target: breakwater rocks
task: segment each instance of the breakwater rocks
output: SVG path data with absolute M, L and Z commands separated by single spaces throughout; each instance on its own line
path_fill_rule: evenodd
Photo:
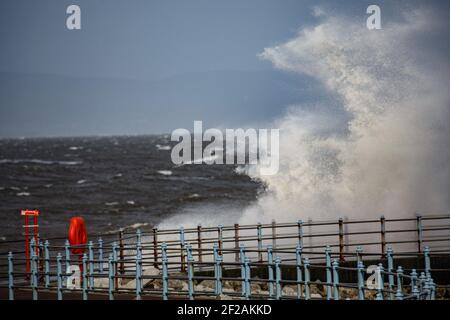
M 193 290 L 196 299 L 242 300 L 242 291 L 243 281 L 238 281 L 225 280 L 221 282 L 222 289 L 220 294 L 215 293 L 216 284 L 215 280 L 193 280 Z M 251 279 L 250 287 L 251 291 L 251 298 L 258 299 L 262 299 L 275 298 L 275 286 L 274 284 L 272 297 L 270 297 L 269 285 L 266 281 L 257 277 Z M 188 294 L 189 290 L 188 281 L 175 278 L 186 277 L 186 274 L 181 273 L 177 274 L 171 274 L 172 279 L 168 279 L 168 294 L 175 293 L 180 297 Z M 283 299 L 305 299 L 305 285 L 286 284 L 281 286 L 281 295 Z M 327 299 L 327 286 L 320 282 L 320 280 L 312 281 L 309 286 L 309 295 L 311 300 L 318 300 Z M 358 300 L 358 292 L 356 284 L 340 284 L 347 287 L 338 287 L 339 299 L 344 300 Z M 162 279 L 143 279 L 144 292 L 153 293 L 157 295 L 161 294 L 163 287 L 163 283 Z M 436 299 L 450 299 L 450 288 L 442 287 L 443 288 L 436 288 Z M 135 287 L 135 280 L 118 279 L 118 289 L 124 288 L 131 289 Z M 376 297 L 376 290 L 365 288 L 365 299 L 373 301 Z M 104 287 L 108 286 L 108 279 L 95 279 L 100 281 L 96 281 L 95 286 Z M 159 275 L 159 271 L 155 269 L 147 269 L 143 275 Z M 409 286 L 405 286 L 404 291 L 405 297 L 411 293 Z M 331 297 L 334 298 L 334 290 L 331 286 Z M 389 289 L 386 284 L 385 289 Z

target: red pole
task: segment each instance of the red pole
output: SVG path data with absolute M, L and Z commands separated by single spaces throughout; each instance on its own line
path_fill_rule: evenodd
M 26 265 L 26 272 L 29 273 L 30 271 L 30 254 L 31 256 L 30 247 L 30 232 L 29 227 L 33 227 L 32 233 L 33 231 L 34 235 L 33 236 L 35 240 L 36 246 L 35 245 L 36 251 L 36 255 L 40 254 L 39 253 L 38 236 L 38 224 L 37 224 L 39 212 L 38 210 L 30 210 L 26 209 L 21 211 L 21 215 L 25 216 L 25 225 L 23 226 L 25 229 L 25 243 Z M 34 224 L 30 226 L 29 223 L 29 216 L 33 216 L 34 217 L 33 222 L 34 220 Z
M 30 271 L 30 263 L 29 240 L 28 221 L 28 215 L 25 215 L 25 230 L 26 246 L 25 250 L 26 252 L 26 272 L 29 273 Z
M 37 217 L 38 216 L 34 215 L 34 235 L 36 247 L 35 246 L 36 256 L 38 256 L 39 252 L 39 245 L 38 238 L 39 240 L 38 233 L 38 228 Z

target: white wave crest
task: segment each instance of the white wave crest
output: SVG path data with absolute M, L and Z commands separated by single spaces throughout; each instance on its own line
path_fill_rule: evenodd
M 56 164 L 59 165 L 70 165 L 68 166 L 74 165 L 78 165 L 82 163 L 81 161 L 54 161 L 50 160 L 30 159 L 0 159 L 0 164 L 25 164 L 29 163 L 31 164 L 52 165 Z
M 171 147 L 168 145 L 164 145 L 156 144 L 156 148 L 159 150 L 166 151 L 171 150 Z
M 173 174 L 172 171 L 168 170 L 158 170 L 157 172 L 162 175 L 164 175 L 169 176 Z

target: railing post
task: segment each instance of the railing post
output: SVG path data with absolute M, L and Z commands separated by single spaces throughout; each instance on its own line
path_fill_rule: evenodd
M 118 250 L 118 246 L 116 241 L 115 240 L 112 244 L 112 248 L 113 266 L 113 271 L 115 284 L 115 288 L 118 288 L 119 284 L 117 274 L 117 264 L 118 256 L 117 252 Z
M 250 282 L 251 274 L 250 263 L 250 259 L 247 257 L 246 256 L 244 260 L 245 272 L 245 296 L 246 300 L 249 300 L 251 295 L 251 286 Z
M 215 265 L 216 263 L 216 267 L 215 269 L 216 273 L 215 275 L 216 281 L 215 292 L 216 290 L 216 295 L 219 296 L 222 294 L 222 260 L 223 260 L 222 256 L 218 255 L 217 254 Z
M 364 281 L 365 270 L 364 265 L 362 261 L 358 261 L 357 263 L 358 275 L 358 299 L 361 300 L 365 300 Z
M 274 220 L 272 220 L 272 245 L 274 249 L 276 249 L 277 243 L 277 238 L 276 225 L 276 221 Z
M 201 264 L 203 262 L 202 251 L 202 227 L 200 223 L 197 227 L 197 239 L 198 257 L 198 262 Z
M 187 243 L 186 246 L 186 253 L 188 260 L 190 256 L 191 257 L 193 258 L 193 254 L 192 245 L 189 243 Z
M 66 272 L 64 273 L 68 273 L 70 265 L 70 243 L 67 239 L 65 242 L 65 268 Z
M 397 269 L 397 286 L 396 295 L 395 293 L 396 300 L 403 300 L 403 291 L 402 284 L 403 270 L 401 266 L 400 265 Z
M 157 237 L 158 232 L 158 228 L 156 227 L 154 227 L 153 230 L 153 253 L 154 267 L 157 268 L 159 267 L 158 260 L 158 235 Z
M 430 300 L 431 298 L 431 300 L 435 300 L 435 296 L 436 288 L 435 284 L 433 280 L 433 278 L 430 278 L 431 294 Z
M 36 242 L 35 238 L 33 237 L 30 241 L 29 243 L 30 249 L 29 248 L 30 252 L 30 253 L 35 252 Z
M 181 272 L 185 272 L 185 257 L 184 253 L 185 239 L 185 232 L 183 227 L 180 227 L 180 250 L 181 268 Z
M 218 281 L 218 266 L 217 262 L 219 254 L 218 253 L 218 243 L 216 242 L 214 242 L 213 247 L 213 258 L 214 276 L 214 282 L 215 294 L 217 297 L 218 293 L 218 286 L 219 288 Z
M 340 299 L 339 290 L 339 275 L 338 271 L 339 267 L 339 263 L 337 259 L 334 259 L 332 264 L 333 276 L 333 282 L 334 296 L 334 300 L 338 300 Z
M 426 277 L 424 272 L 421 272 L 419 278 L 419 287 L 420 295 L 420 299 L 422 299 L 423 294 L 425 290 L 426 281 Z
M 143 268 L 143 260 L 142 262 L 143 257 L 142 250 L 142 246 L 141 242 L 137 242 L 136 245 L 136 252 L 139 259 L 139 267 L 140 273 L 139 271 L 140 276 L 139 283 L 140 287 L 139 288 L 139 295 L 141 294 L 143 286 L 142 284 Z
M 9 300 L 14 300 L 14 270 L 13 257 L 13 253 L 10 251 L 8 254 L 8 294 Z
M 124 252 L 123 233 L 123 228 L 120 228 L 119 231 L 119 260 L 120 258 L 119 270 L 120 274 L 123 274 L 125 270 L 124 265 Z
M 109 281 L 108 292 L 109 296 L 109 300 L 114 300 L 114 291 L 115 285 L 114 287 L 115 279 L 114 281 L 115 276 L 113 262 L 113 254 L 110 254 L 108 258 L 108 268 L 109 278 L 108 276 Z
M 424 251 L 424 259 L 425 271 L 426 275 L 430 274 L 431 269 L 430 256 L 430 250 L 428 246 L 425 246 Z
M 258 223 L 257 226 L 257 239 L 258 257 L 258 262 L 262 262 L 263 261 L 262 248 L 262 228 L 261 223 Z
M 382 264 L 380 263 L 377 267 L 376 271 L 377 281 L 377 289 L 376 300 L 384 300 L 384 269 Z
M 422 295 L 424 300 L 430 300 L 431 294 L 431 289 L 429 281 L 429 276 L 426 276 L 426 280 L 425 278 L 424 283 L 422 290 Z
M 339 259 L 340 261 L 344 261 L 344 231 L 343 218 L 339 218 L 338 222 L 339 230 Z
M 50 264 L 49 245 L 49 241 L 47 240 L 45 240 L 44 245 L 44 264 L 45 282 L 45 287 L 48 288 L 50 284 Z
M 168 300 L 168 267 L 167 262 L 168 264 L 167 251 L 167 244 L 163 243 L 161 247 L 162 253 L 162 277 L 163 291 L 162 289 L 163 300 Z
M 137 244 L 136 257 L 136 272 L 135 276 L 136 288 L 136 300 L 141 300 L 142 282 L 142 253 L 140 249 L 140 244 Z
M 308 258 L 305 258 L 304 261 L 305 282 L 305 299 L 308 300 L 310 299 L 310 263 Z
M 302 285 L 303 279 L 301 267 L 302 267 L 302 247 L 298 244 L 297 243 L 296 250 L 296 268 L 297 288 L 297 299 L 301 299 L 302 295 L 303 287 Z
M 193 282 L 194 272 L 193 268 L 194 260 L 192 253 L 192 248 L 190 244 L 188 244 L 187 247 L 187 253 L 188 273 L 188 292 L 189 300 L 193 300 L 194 298 L 194 287 Z
M 142 242 L 142 233 L 140 229 L 137 229 L 136 232 L 136 244 L 139 246 L 141 246 Z
M 241 274 L 242 283 L 241 286 L 241 292 L 243 297 L 247 296 L 246 295 L 246 283 L 245 278 L 246 278 L 245 259 L 245 249 L 244 244 L 240 244 L 240 256 Z
M 98 241 L 98 269 L 100 273 L 103 273 L 103 242 L 102 238 L 99 238 Z
M 411 290 L 412 295 L 417 299 L 415 300 L 419 300 L 420 298 L 420 292 L 417 285 L 414 285 L 412 291 Z
M 213 247 L 213 255 L 214 263 L 219 255 L 219 246 L 217 242 L 214 242 Z
M 410 274 L 410 287 L 412 295 L 414 295 L 418 300 L 419 296 L 419 292 L 417 282 L 418 281 L 417 276 L 418 276 L 416 270 L 417 269 L 412 269 L 412 270 Z
M 298 243 L 303 249 L 303 222 L 302 220 L 298 220 L 297 222 L 298 230 Z
M 395 296 L 393 291 L 394 287 L 394 278 L 393 271 L 394 273 L 394 268 L 393 251 L 391 247 L 388 247 L 387 250 L 387 256 L 388 270 L 387 268 L 388 276 L 388 280 L 389 294 L 390 300 L 394 300 Z
M 222 293 L 221 284 L 221 258 L 219 248 L 220 248 L 218 243 L 214 243 L 213 246 L 214 269 L 215 285 L 215 292 L 216 296 L 220 295 Z
M 428 276 L 429 292 L 429 300 L 434 300 L 435 298 L 434 289 L 435 291 L 434 285 L 433 278 L 432 280 L 430 273 Z
M 240 261 L 240 255 L 238 251 L 239 249 L 239 225 L 240 224 L 236 223 L 234 225 L 234 235 L 235 251 L 236 249 L 235 256 L 235 261 L 238 262 Z
M 44 249 L 44 245 L 38 236 L 38 254 L 39 273 L 44 273 L 44 281 L 45 279 L 45 258 Z
M 219 225 L 217 230 L 218 232 L 218 250 L 219 248 L 218 254 L 221 255 L 222 255 L 223 243 L 223 226 L 221 225 Z
M 362 262 L 363 262 L 362 259 L 362 254 L 363 250 L 361 246 L 357 246 L 356 249 L 357 263 Z
M 137 229 L 136 232 L 136 243 L 141 243 L 142 241 L 142 233 L 140 229 Z
M 327 286 L 326 284 L 327 290 L 327 300 L 331 300 L 332 296 L 332 285 L 331 287 L 332 280 L 332 276 L 331 253 L 331 249 L 329 245 L 327 245 L 325 250 L 326 260 L 326 278 Z
M 31 276 L 32 290 L 32 294 L 33 300 L 37 300 L 38 298 L 38 288 L 37 290 L 38 284 L 38 272 L 37 267 L 38 269 L 37 260 L 37 256 L 35 251 L 34 249 L 31 253 L 32 260 L 31 267 L 32 267 L 31 270 L 32 275 Z
M 34 246 L 35 248 L 35 239 L 34 237 L 30 240 L 29 244 L 30 260 L 30 274 L 26 276 L 29 276 L 30 284 L 31 286 L 33 283 L 33 276 L 32 269 L 33 271 L 32 260 L 32 256 L 35 251 Z
M 57 300 L 62 300 L 63 296 L 62 295 L 62 289 L 63 291 L 62 284 L 63 280 L 62 271 L 62 256 L 58 251 L 57 258 Z
M 272 247 L 273 246 L 269 245 L 267 247 L 267 255 L 268 275 L 268 281 L 269 279 L 268 285 L 269 297 L 272 298 L 273 296 L 274 290 L 274 282 L 273 284 L 274 278 L 273 259 L 273 254 Z
M 382 215 L 380 218 L 380 225 L 381 243 L 381 256 L 384 257 L 385 257 L 386 247 L 386 221 L 384 216 Z
M 421 215 L 417 215 L 416 219 L 417 237 L 418 253 L 421 253 L 422 249 L 423 236 L 422 221 L 422 217 Z
M 82 286 L 82 294 L 83 300 L 87 300 L 88 298 L 88 288 L 87 281 L 88 283 L 87 276 L 87 257 L 86 252 L 84 255 L 83 253 L 82 260 L 83 267 L 82 278 L 83 281 Z
M 281 281 L 281 269 L 280 267 L 281 261 L 280 257 L 276 257 L 275 261 L 276 279 L 276 299 L 279 300 L 280 300 L 282 296 Z
M 89 270 L 89 289 L 93 289 L 94 287 L 94 279 L 93 275 L 94 271 L 94 258 L 93 243 L 94 242 L 90 241 L 88 243 L 88 252 Z

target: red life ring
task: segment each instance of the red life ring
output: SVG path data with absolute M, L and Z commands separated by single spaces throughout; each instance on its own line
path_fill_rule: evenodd
M 85 250 L 84 246 L 87 242 L 87 234 L 86 229 L 85 222 L 84 218 L 80 217 L 71 217 L 68 235 L 68 239 L 71 246 L 80 246 L 80 248 L 72 248 L 71 250 L 73 254 L 83 254 Z

